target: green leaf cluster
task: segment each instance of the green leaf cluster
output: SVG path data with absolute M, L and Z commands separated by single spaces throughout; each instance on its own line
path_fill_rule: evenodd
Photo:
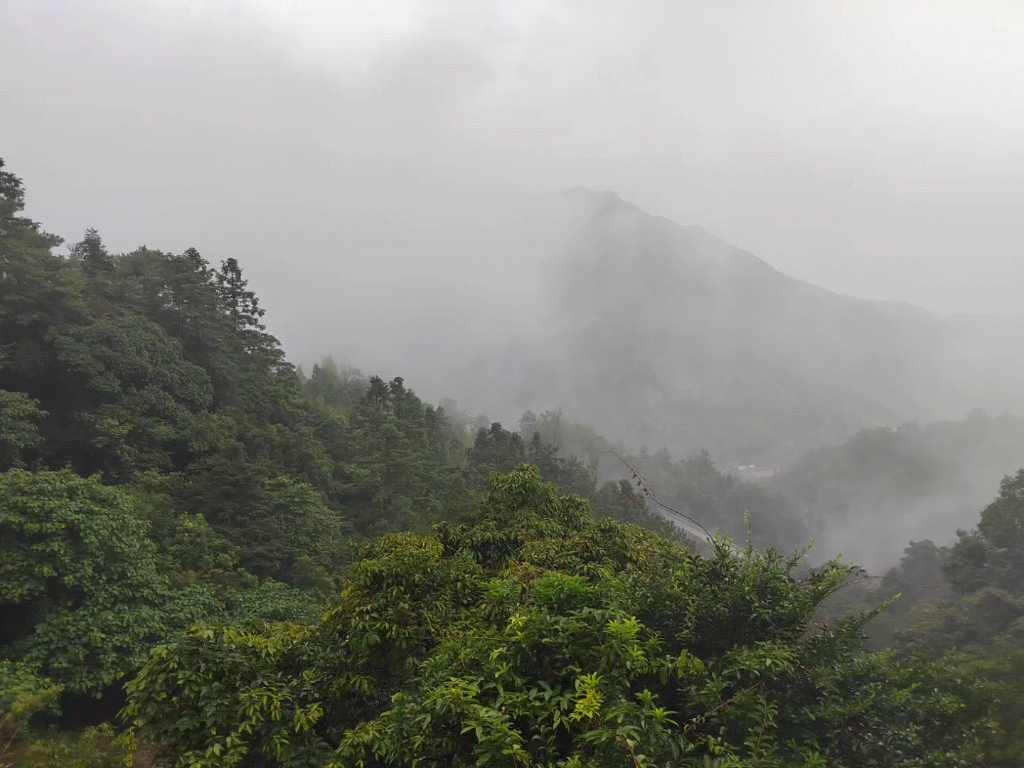
M 970 532 L 960 531 L 957 543 L 950 548 L 942 564 L 942 571 L 956 594 L 955 598 L 920 606 L 911 612 L 905 624 L 897 631 L 896 646 L 903 652 L 937 658 L 963 656 L 973 664 L 977 674 L 987 681 L 993 702 L 991 715 L 997 726 L 986 743 L 986 759 L 993 765 L 1024 765 L 1024 590 L 1024 474 L 1024 470 L 1003 479 L 998 496 L 981 512 L 977 528 Z
M 389 535 L 366 549 L 344 584 L 339 604 L 313 625 L 277 624 L 255 632 L 220 626 L 196 628 L 176 644 L 159 648 L 129 688 L 128 714 L 139 732 L 159 744 L 160 759 L 175 765 L 385 766 L 542 765 L 556 766 L 693 765 L 772 766 L 808 765 L 875 766 L 969 765 L 978 757 L 986 704 L 980 684 L 955 664 L 861 653 L 864 615 L 823 626 L 811 618 L 822 601 L 852 574 L 837 562 L 798 575 L 798 556 L 735 550 L 723 540 L 705 557 L 650 531 L 592 517 L 586 501 L 543 483 L 537 468 L 523 466 L 507 475 L 492 475 L 489 497 L 468 522 L 438 524 L 431 536 Z
M 118 489 L 103 486 L 97 478 L 83 479 L 67 471 L 54 473 L 13 470 L 0 476 L 0 645 L 8 657 L 38 666 L 47 676 L 60 681 L 69 691 L 94 693 L 134 671 L 153 643 L 165 635 L 164 603 L 168 592 L 155 566 L 154 547 L 134 509 L 131 497 Z

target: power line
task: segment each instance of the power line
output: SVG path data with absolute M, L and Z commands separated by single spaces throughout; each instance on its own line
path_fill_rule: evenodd
M 715 536 L 700 522 L 689 516 L 660 501 L 643 476 L 620 455 L 616 451 L 609 449 L 598 454 L 610 454 L 614 456 L 628 469 L 637 485 L 641 490 L 644 497 L 663 509 L 691 523 L 704 533 L 706 540 L 714 545 L 716 541 Z

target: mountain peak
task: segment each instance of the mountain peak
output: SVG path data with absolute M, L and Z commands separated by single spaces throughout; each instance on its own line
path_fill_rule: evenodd
M 589 213 L 595 217 L 611 213 L 620 212 L 643 213 L 641 209 L 632 203 L 624 200 L 615 192 L 611 190 L 594 190 L 583 187 L 573 187 L 562 192 L 564 198 L 573 203 L 589 208 Z

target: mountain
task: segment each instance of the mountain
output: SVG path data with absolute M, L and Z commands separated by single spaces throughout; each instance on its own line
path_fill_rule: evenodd
M 1024 418 L 1007 414 L 992 417 L 978 410 L 962 420 L 864 430 L 838 445 L 818 447 L 765 483 L 769 490 L 779 491 L 794 504 L 798 515 L 806 520 L 820 552 L 842 552 L 870 568 L 883 567 L 897 559 L 909 541 L 930 538 L 943 545 L 954 542 L 954 530 L 970 528 L 977 520 L 978 511 L 989 503 L 1002 478 L 1016 473 L 1024 461 Z
M 788 462 L 808 448 L 844 438 L 857 429 L 935 415 L 945 402 L 940 363 L 950 335 L 950 325 L 929 313 L 901 303 L 869 301 L 836 294 L 781 273 L 752 254 L 732 246 L 696 226 L 684 226 L 646 212 L 612 194 L 573 190 L 569 196 L 593 204 L 593 215 L 544 268 L 551 288 L 547 348 L 557 351 L 560 402 L 570 412 L 632 442 L 684 452 L 708 448 L 719 462 L 780 464 Z
M 722 469 L 735 465 L 782 468 L 821 444 L 839 444 L 861 429 L 962 417 L 975 408 L 1024 413 L 1022 323 L 1004 318 L 944 318 L 900 302 L 871 301 L 837 294 L 788 275 L 697 226 L 680 224 L 648 213 L 610 192 L 574 189 L 559 197 L 539 194 L 517 204 L 515 195 L 461 211 L 467 200 L 451 200 L 456 218 L 428 216 L 430 225 L 411 221 L 406 237 L 382 250 L 404 254 L 453 254 L 442 281 L 380 257 L 380 284 L 352 279 L 333 292 L 329 310 L 314 304 L 295 318 L 294 347 L 328 349 L 371 371 L 408 377 L 428 400 L 454 398 L 462 410 L 514 425 L 526 410 L 558 409 L 633 448 L 669 448 L 676 457 L 707 450 Z M 345 329 L 344 346 L 337 346 L 338 328 Z M 480 211 L 487 211 L 487 221 L 472 219 Z

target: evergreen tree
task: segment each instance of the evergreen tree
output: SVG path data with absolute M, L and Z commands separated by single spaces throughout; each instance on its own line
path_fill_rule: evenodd
M 230 258 L 221 263 L 221 267 L 216 276 L 217 288 L 223 310 L 230 316 L 238 330 L 253 329 L 259 331 L 266 330 L 261 321 L 266 312 L 259 305 L 255 292 L 247 289 L 248 281 L 243 279 L 241 267 L 235 258 Z
M 114 263 L 104 244 L 97 230 L 93 228 L 88 228 L 83 239 L 70 248 L 70 255 L 73 260 L 80 262 L 85 273 L 90 276 L 94 276 L 100 273 L 108 273 L 114 271 Z
M 482 473 L 488 473 L 492 471 L 509 472 L 526 459 L 526 447 L 521 436 L 507 430 L 498 422 L 493 422 L 488 429 L 480 428 L 476 435 L 473 446 L 468 453 L 469 464 Z
M 61 238 L 42 231 L 39 224 L 18 214 L 24 209 L 24 192 L 19 177 L 3 170 L 4 164 L 0 158 L 0 353 L 0 388 L 24 392 L 28 380 L 44 375 L 53 368 L 52 351 L 49 341 L 54 330 L 81 319 L 87 311 L 81 293 L 81 283 L 51 251 L 62 242 Z

